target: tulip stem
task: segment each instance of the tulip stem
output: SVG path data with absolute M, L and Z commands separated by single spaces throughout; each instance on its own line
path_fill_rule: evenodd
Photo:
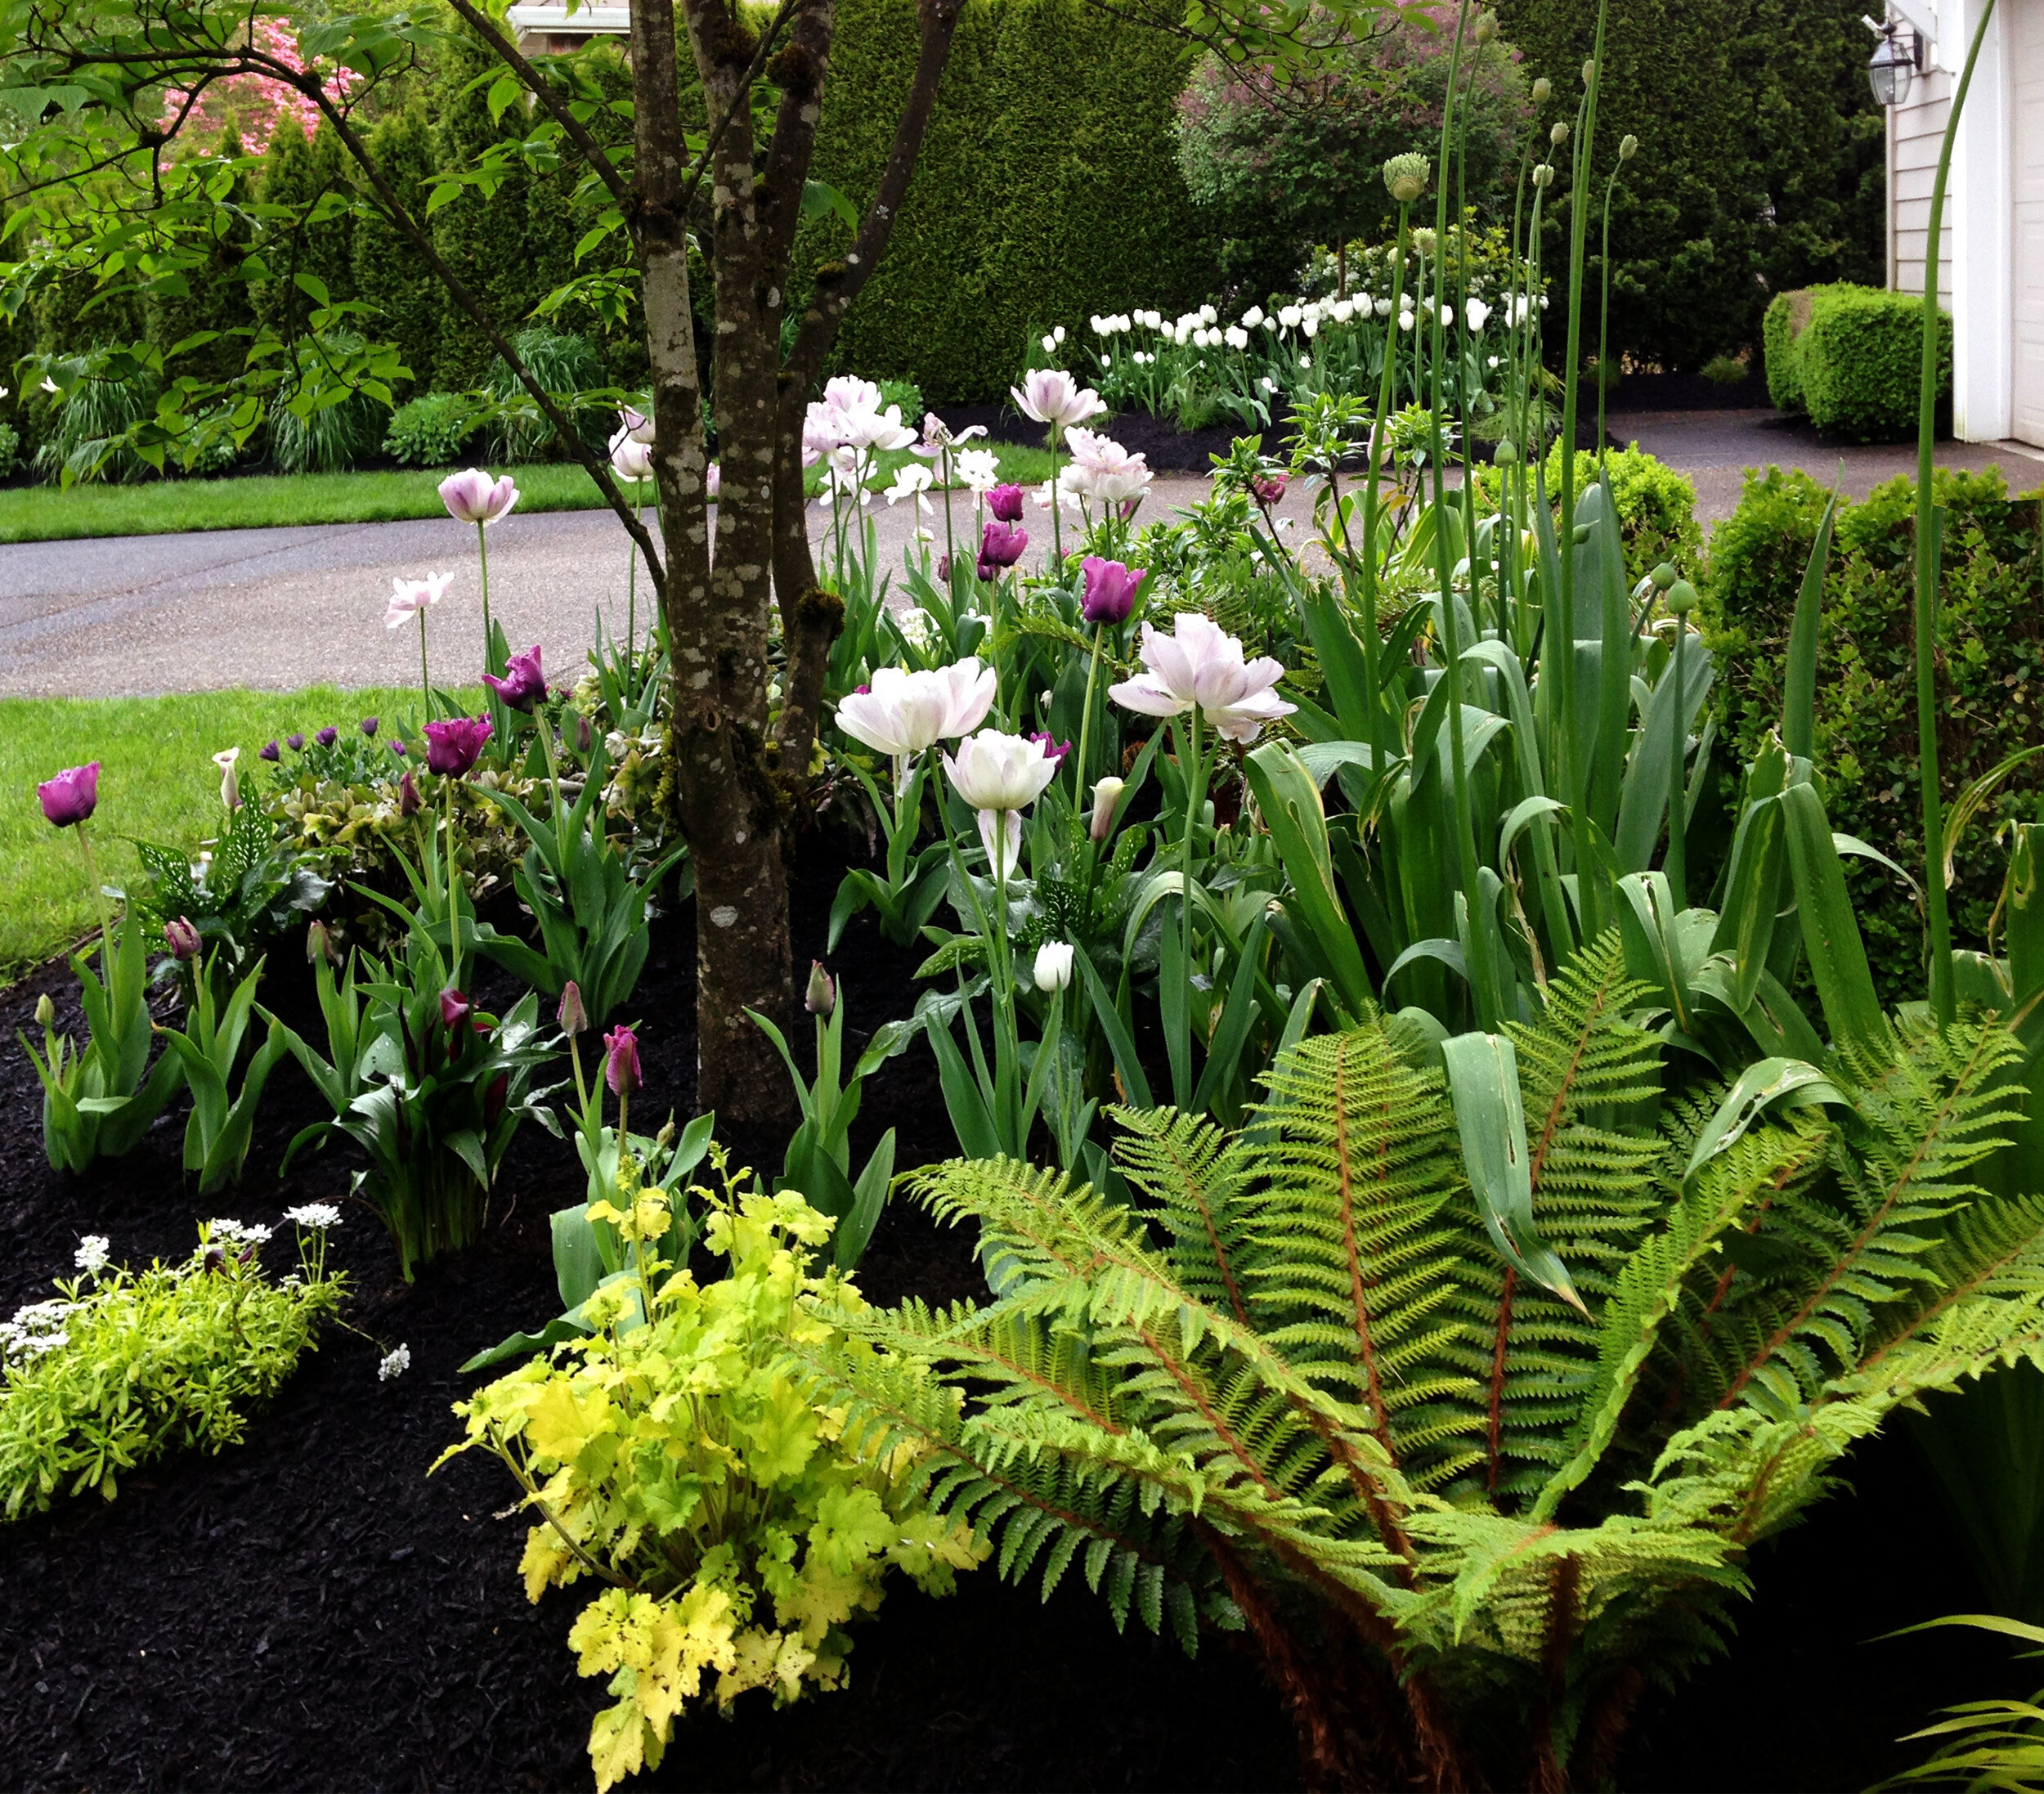
M 424 720 L 430 721 L 433 717 L 433 702 L 429 679 L 427 648 L 427 617 L 425 608 L 422 606 L 418 612 L 422 683 L 422 693 L 424 706 Z
M 634 668 L 635 649 L 635 574 L 638 554 L 635 545 L 628 544 L 628 614 L 625 666 L 627 680 L 630 679 Z M 634 481 L 634 505 L 643 527 L 643 481 Z
M 1205 783 L 1199 732 L 1200 711 L 1195 703 L 1188 714 L 1189 763 L 1184 769 L 1187 786 L 1181 899 L 1182 973 L 1190 982 L 1193 971 L 1192 890 L 1194 887 L 1194 845 L 1196 820 L 1203 805 Z M 1181 1062 L 1190 1068 L 1190 993 L 1182 1013 L 1187 1030 Z
M 460 946 L 458 899 L 458 878 L 455 841 L 455 807 L 454 792 L 457 779 L 451 774 L 444 779 L 446 792 L 446 828 L 445 852 L 446 856 L 450 942 L 450 987 L 459 991 Z
M 481 576 L 482 600 L 485 630 L 485 670 L 495 675 L 501 676 L 505 670 L 495 658 L 495 637 L 491 621 L 488 585 L 486 525 L 480 521 L 477 523 Z
M 81 820 L 75 826 L 87 877 L 89 890 L 101 922 L 101 971 L 105 974 L 112 950 L 110 940 L 110 914 L 106 904 L 104 889 L 90 845 L 84 822 Z
M 1087 774 L 1090 732 L 1093 713 L 1096 680 L 1104 623 L 1096 622 L 1082 715 L 1082 721 L 1076 764 L 1075 805 L 1083 807 L 1088 787 Z
M 1055 571 L 1061 578 L 1063 568 L 1063 558 L 1061 545 L 1061 508 L 1059 499 L 1057 451 L 1062 433 L 1062 426 L 1054 423 L 1049 428 L 1049 450 L 1051 456 L 1051 467 L 1048 492 L 1053 529 Z
M 1687 808 L 1684 791 L 1684 769 L 1686 741 L 1683 686 L 1683 651 L 1688 629 L 1685 617 L 1676 615 L 1671 667 L 1673 683 L 1670 737 L 1669 798 L 1669 836 L 1665 868 L 1674 913 L 1679 916 L 1686 908 L 1686 836 Z

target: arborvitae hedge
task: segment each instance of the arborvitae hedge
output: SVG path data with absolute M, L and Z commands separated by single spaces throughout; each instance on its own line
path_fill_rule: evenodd
M 247 203 L 247 177 L 238 175 L 214 217 L 214 244 L 205 265 L 187 275 L 187 291 L 182 297 L 152 294 L 144 305 L 145 329 L 150 343 L 167 351 L 193 335 L 208 331 L 220 333 L 214 340 L 167 363 L 169 377 L 188 375 L 203 380 L 229 381 L 244 369 L 256 313 L 244 266 L 252 247 L 249 230 L 237 227 L 235 211 Z M 230 132 L 221 142 L 217 154 L 229 159 L 243 153 L 239 137 Z M 94 341 L 112 339 L 117 330 L 96 331 Z
M 1878 284 L 1882 276 L 1884 157 L 1881 116 L 1868 91 L 1863 0 L 1610 0 L 1596 157 L 1598 197 L 1622 135 L 1636 132 L 1643 146 L 1619 182 L 1612 218 L 1611 347 L 1670 366 L 1694 370 L 1715 354 L 1759 343 L 1761 314 L 1773 294 L 1838 279 Z M 1549 116 L 1572 119 L 1582 92 L 1579 71 L 1593 44 L 1598 0 L 1497 0 L 1505 38 L 1520 47 L 1527 74 L 1551 78 L 1555 96 Z M 1564 206 L 1544 248 L 1550 271 L 1567 267 Z
M 264 249 L 268 276 L 258 285 L 253 300 L 258 321 L 289 338 L 303 330 L 315 302 L 296 284 L 295 275 L 307 274 L 325 283 L 330 298 L 338 301 L 355 296 L 352 250 L 352 218 L 346 213 L 280 232 Z M 352 163 L 336 134 L 324 123 L 309 144 L 295 119 L 287 114 L 280 121 L 263 159 L 260 196 L 267 204 L 310 209 L 329 191 L 352 195 Z
M 914 379 L 930 401 L 984 400 L 1006 393 L 1033 327 L 1082 328 L 1090 314 L 1147 306 L 1177 311 L 1209 296 L 1218 244 L 1190 201 L 1175 159 L 1175 104 L 1190 64 L 1180 42 L 1117 20 L 1078 0 L 974 0 L 961 17 L 924 149 L 885 259 L 845 321 L 839 362 L 869 376 Z M 863 208 L 874 191 L 915 61 L 913 0 L 841 0 L 814 172 Z M 849 234 L 836 222 L 804 233 L 798 267 L 842 251 Z
M 377 215 L 367 215 L 356 220 L 352 249 L 356 297 L 379 307 L 379 315 L 370 322 L 370 330 L 394 341 L 414 379 L 406 392 L 421 393 L 434 389 L 444 290 L 409 237 Z M 426 199 L 425 179 L 434 171 L 433 132 L 424 103 L 415 102 L 377 123 L 368 139 L 370 153 L 405 205 L 416 216 L 422 213 Z

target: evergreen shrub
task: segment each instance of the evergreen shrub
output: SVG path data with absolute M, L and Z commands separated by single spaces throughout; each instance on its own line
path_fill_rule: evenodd
M 464 395 L 431 392 L 403 404 L 392 413 L 383 444 L 383 451 L 401 465 L 426 468 L 455 466 L 479 428 L 476 402 Z
M 1867 441 L 1900 441 L 1913 437 L 1917 426 L 1922 348 L 1922 300 L 1908 295 L 1842 283 L 1779 294 L 1770 304 L 1764 322 L 1770 395 L 1779 409 L 1804 411 L 1819 431 Z M 1950 391 L 1952 320 L 1939 312 L 1939 395 Z
M 1901 476 L 1876 488 L 1863 504 L 1841 503 L 1824 591 L 1817 678 L 1816 747 L 1827 810 L 1834 829 L 1865 841 L 1913 872 L 1923 863 L 1914 679 L 1914 481 Z M 1939 619 L 1940 762 L 1948 805 L 1975 779 L 2044 736 L 2044 550 L 2037 497 L 2010 502 L 1999 474 L 1939 472 L 1933 490 L 1946 515 Z M 1727 742 L 1719 764 L 1744 765 L 1765 731 L 1779 724 L 1789 630 L 1804 572 L 1828 494 L 1809 474 L 1773 469 L 1749 474 L 1740 507 L 1713 530 L 1700 616 L 1719 671 L 1713 698 Z M 2044 759 L 2016 768 L 1960 836 L 1950 899 L 1955 937 L 1968 947 L 1983 944 L 2001 888 L 2006 863 L 1986 843 L 2005 819 L 2037 820 L 2044 787 Z M 1894 873 L 1863 859 L 1847 858 L 1848 878 L 1883 1001 L 1892 1003 L 1921 993 L 1924 926 L 1916 897 Z
M 1611 485 L 1629 572 L 1635 581 L 1664 561 L 1688 571 L 1693 567 L 1702 545 L 1702 534 L 1695 516 L 1696 490 L 1690 478 L 1635 445 L 1607 455 L 1604 467 Z M 1562 464 L 1559 443 L 1550 449 L 1542 472 L 1558 514 Z M 1575 478 L 1579 493 L 1596 481 L 1598 472 L 1598 457 L 1589 451 L 1577 451 Z M 1494 468 L 1478 472 L 1479 487 L 1486 504 L 1496 504 L 1500 486 L 1500 473 Z

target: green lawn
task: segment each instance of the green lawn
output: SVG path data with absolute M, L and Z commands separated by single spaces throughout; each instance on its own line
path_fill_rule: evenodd
M 245 527 L 387 521 L 444 516 L 437 487 L 442 475 L 426 470 L 154 481 L 136 485 L 38 486 L 0 491 L 0 544 Z M 521 491 L 520 511 L 540 512 L 594 509 L 604 503 L 592 478 L 580 467 L 557 463 L 510 469 Z M 996 444 L 1004 477 L 1028 485 L 1048 478 L 1050 455 L 1042 449 Z M 910 457 L 905 452 L 883 457 L 884 477 Z M 811 469 L 810 491 L 820 490 L 821 471 Z
M 267 741 L 329 724 L 351 729 L 365 715 L 415 714 L 419 702 L 415 688 L 343 691 L 324 686 L 286 693 L 234 690 L 152 699 L 0 699 L 0 984 L 66 947 L 92 925 L 93 908 L 74 833 L 51 827 L 42 815 L 34 787 L 65 768 L 96 759 L 102 763 L 98 809 L 89 825 L 105 881 L 122 884 L 137 865 L 129 836 L 196 850 L 221 822 L 220 774 L 210 756 L 231 746 L 242 747 L 244 783 L 262 770 L 253 756 Z

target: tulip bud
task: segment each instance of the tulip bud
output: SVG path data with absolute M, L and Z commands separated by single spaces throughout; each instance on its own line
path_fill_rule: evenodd
M 586 755 L 590 752 L 593 744 L 593 728 L 590 718 L 587 714 L 577 713 L 576 747 L 578 753 Z
M 1033 979 L 1038 990 L 1048 993 L 1061 992 L 1069 986 L 1073 978 L 1074 949 L 1069 943 L 1053 941 L 1043 944 L 1036 953 L 1033 968 Z
M 371 715 L 363 718 L 359 725 L 361 733 L 366 738 L 373 738 L 376 734 L 380 725 L 379 717 Z
M 334 963 L 338 959 L 329 931 L 322 922 L 316 918 L 308 927 L 307 943 L 307 959 L 316 965 L 320 962 Z
M 1535 107 L 1544 106 L 1551 96 L 1552 90 L 1551 81 L 1544 76 L 1535 78 L 1531 86 L 1531 95 L 1532 101 Z
M 320 747 L 331 747 L 338 738 L 338 728 L 330 725 L 320 729 L 315 738 Z
M 1677 581 L 1678 573 L 1670 563 L 1662 562 L 1652 569 L 1649 576 L 1656 589 L 1664 593 L 1670 590 Z
M 258 757 L 267 762 L 276 763 L 280 760 L 280 743 L 274 738 L 258 751 Z
M 833 1013 L 836 1002 L 836 993 L 833 982 L 821 960 L 814 960 L 805 995 L 805 1007 L 811 1014 L 827 1018 Z
M 572 1038 L 587 1029 L 589 1024 L 578 984 L 572 978 L 563 984 L 558 1013 L 558 1023 L 563 1033 Z
M 410 772 L 408 769 L 401 777 L 399 809 L 401 816 L 407 818 L 418 814 L 423 808 L 423 801 Z
M 56 1017 L 54 1005 L 49 995 L 46 993 L 39 997 L 34 1010 L 34 1017 L 38 1024 L 47 1029 L 53 1026 Z
M 1696 605 L 1699 595 L 1688 581 L 1678 579 L 1667 591 L 1665 605 L 1670 613 L 1679 617 L 1686 616 Z
M 294 752 L 303 751 L 305 743 L 305 738 L 302 732 L 296 732 L 286 738 L 285 744 Z
M 1567 142 L 1570 133 L 1570 127 L 1565 121 L 1557 121 L 1552 127 L 1549 133 L 1551 144 L 1558 147 Z
M 181 962 L 195 958 L 201 950 L 201 940 L 195 926 L 186 917 L 182 917 L 164 924 L 164 933 L 172 954 Z
M 635 1034 L 629 1027 L 619 1027 L 604 1037 L 607 1053 L 606 1079 L 613 1094 L 622 1096 L 643 1083 Z
M 1101 778 L 1096 785 L 1093 806 L 1089 827 L 1090 836 L 1095 842 L 1104 841 L 1110 831 L 1115 811 L 1125 787 L 1125 780 L 1112 776 Z
M 1636 135 L 1628 134 L 1621 139 L 1619 147 L 1619 157 L 1621 163 L 1631 159 L 1637 153 L 1640 146 L 1638 138 Z

